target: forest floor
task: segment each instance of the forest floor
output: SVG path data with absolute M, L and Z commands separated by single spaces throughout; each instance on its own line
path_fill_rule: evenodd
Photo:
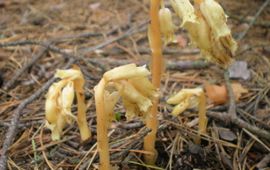
M 6 1 L 0 0 L 0 87 L 0 164 L 7 161 L 7 169 L 97 169 L 99 160 L 96 145 L 96 116 L 93 93 L 93 88 L 101 78 L 104 72 L 117 66 L 129 63 L 149 64 L 151 54 L 148 43 L 147 30 L 149 7 L 149 1 L 143 0 L 136 1 L 128 0 L 121 1 L 97 0 L 10 0 Z M 245 30 L 250 29 L 238 43 L 239 47 L 234 61 L 242 61 L 242 66 L 233 66 L 236 70 L 231 81 L 238 84 L 244 92 L 236 102 L 237 118 L 230 118 L 228 111 L 231 105 L 227 102 L 218 104 L 211 103 L 208 97 L 207 111 L 208 121 L 207 134 L 202 136 L 201 146 L 193 142 L 194 137 L 198 136 L 197 127 L 198 122 L 196 110 L 190 109 L 176 117 L 171 115 L 172 106 L 166 104 L 167 98 L 183 88 L 205 87 L 210 84 L 225 85 L 224 70 L 214 64 L 205 62 L 199 53 L 198 49 L 190 45 L 187 32 L 181 29 L 176 32 L 178 42 L 164 47 L 164 57 L 166 61 L 166 69 L 162 78 L 162 85 L 160 89 L 159 124 L 156 145 L 158 156 L 155 167 L 143 163 L 143 138 L 146 130 L 143 121 L 136 119 L 126 122 L 124 109 L 119 103 L 115 111 L 120 118 L 112 123 L 109 129 L 111 148 L 111 164 L 120 169 L 187 169 L 266 169 L 270 167 L 270 105 L 270 27 L 270 5 L 263 10 L 259 17 L 254 16 L 266 1 L 260 0 L 220 1 L 228 16 L 228 22 L 234 37 L 240 37 Z M 87 119 L 93 134 L 92 139 L 86 142 L 81 142 L 78 128 L 76 124 L 69 125 L 65 130 L 60 141 L 51 141 L 51 131 L 44 127 L 44 115 L 45 95 L 55 73 L 56 69 L 70 68 L 71 63 L 76 63 L 83 71 L 86 81 L 85 87 L 87 107 Z M 255 18 L 254 25 L 248 24 Z

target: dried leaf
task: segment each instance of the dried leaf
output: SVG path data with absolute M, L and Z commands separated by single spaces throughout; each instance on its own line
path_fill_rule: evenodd
M 233 141 L 237 139 L 237 136 L 229 129 L 223 128 L 221 128 L 218 130 L 220 138 L 225 140 L 228 141 Z
M 206 84 L 204 87 L 205 88 L 208 99 L 214 104 L 217 105 L 226 103 L 227 99 L 227 94 L 226 87 L 224 85 L 222 86 Z
M 227 90 L 225 85 L 220 86 L 218 85 L 205 84 L 204 89 L 205 87 L 206 93 L 208 98 L 213 104 L 218 105 L 226 103 L 228 101 Z M 238 101 L 239 101 L 243 93 L 247 93 L 248 91 L 248 90 L 244 88 L 241 84 L 237 83 L 232 83 L 232 86 L 231 84 L 234 94 L 235 100 Z
M 232 87 L 234 94 L 234 96 L 236 101 L 239 101 L 242 95 L 242 94 L 247 93 L 248 93 L 248 90 L 241 85 L 242 84 L 236 83 L 232 83 Z

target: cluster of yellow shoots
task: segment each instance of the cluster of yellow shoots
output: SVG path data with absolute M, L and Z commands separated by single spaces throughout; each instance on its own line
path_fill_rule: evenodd
M 191 40 L 194 45 L 200 48 L 202 55 L 208 59 L 226 68 L 231 62 L 231 60 L 237 48 L 237 44 L 232 37 L 231 31 L 227 25 L 227 17 L 224 12 L 223 8 L 214 0 L 195 0 L 195 5 L 193 6 L 189 0 L 170 0 L 171 4 L 177 15 L 182 21 L 180 27 L 182 27 L 188 31 Z M 165 44 L 166 43 L 174 41 L 174 32 L 176 27 L 172 21 L 172 14 L 168 8 L 162 7 L 159 12 L 161 32 L 164 37 Z
M 120 98 L 126 110 L 126 115 L 127 119 L 131 119 L 136 116 L 141 117 L 146 120 L 146 125 L 151 128 L 153 132 L 157 131 L 157 123 L 151 123 L 151 121 L 157 122 L 156 114 L 157 110 L 158 92 L 162 70 L 161 34 L 162 35 L 164 44 L 174 41 L 174 32 L 177 27 L 173 24 L 171 11 L 162 4 L 160 10 L 160 0 L 151 0 L 151 21 L 148 33 L 149 41 L 152 52 L 152 84 L 148 79 L 151 73 L 147 70 L 145 66 L 138 67 L 134 64 L 130 64 L 118 67 L 106 72 L 103 77 L 94 89 L 97 120 L 97 139 L 101 170 L 107 170 L 111 169 L 109 155 L 109 142 L 107 134 L 110 123 L 114 116 L 114 108 Z M 187 0 L 169 0 L 177 15 L 181 20 L 181 26 L 189 32 L 190 38 L 195 45 L 200 48 L 202 55 L 225 68 L 229 65 L 237 47 L 236 43 L 231 36 L 231 32 L 226 23 L 226 16 L 221 6 L 215 0 L 195 0 L 194 6 Z M 56 140 L 60 139 L 63 128 L 75 120 L 78 124 L 82 140 L 90 139 L 91 135 L 86 119 L 86 105 L 84 99 L 84 78 L 79 68 L 75 66 L 71 69 L 67 70 L 58 70 L 55 76 L 62 80 L 53 84 L 50 88 L 47 95 L 45 110 L 46 120 L 46 125 L 52 132 L 52 139 Z M 194 89 L 183 89 L 175 95 L 168 99 L 167 104 L 176 105 L 172 112 L 173 115 L 177 116 L 188 108 L 198 107 L 199 123 L 198 127 L 199 134 L 205 134 L 207 125 L 206 108 L 206 101 L 204 91 L 200 88 Z M 146 135 L 144 147 L 149 149 L 148 152 L 154 152 L 154 145 L 155 133 L 150 137 L 146 143 Z M 78 112 L 77 117 L 72 114 L 71 109 L 74 99 L 76 93 Z M 150 159 L 145 159 L 152 163 L 156 155 L 152 154 Z M 200 143 L 199 136 L 194 142 Z
M 63 70 L 57 70 L 55 77 L 62 79 L 54 84 L 49 88 L 46 98 L 45 109 L 46 122 L 46 126 L 52 131 L 52 140 L 59 140 L 62 132 L 66 125 L 70 124 L 74 121 L 77 121 L 79 128 L 82 140 L 85 141 L 91 137 L 91 132 L 88 126 L 86 118 L 86 109 L 84 95 L 84 80 L 83 75 L 80 70 L 77 66 L 73 66 L 73 69 Z M 71 110 L 74 99 L 76 93 L 77 100 L 78 112 L 77 117 L 72 114 Z
M 128 120 L 136 116 L 144 118 L 147 116 L 152 105 L 153 100 L 158 97 L 157 90 L 151 83 L 148 79 L 150 73 L 145 66 L 138 67 L 134 64 L 129 64 L 122 66 L 118 67 L 106 72 L 103 77 L 95 88 L 95 100 L 96 104 L 97 124 L 97 133 L 98 147 L 100 159 L 100 169 L 111 169 L 110 165 L 109 156 L 109 146 L 108 141 L 107 130 L 109 122 L 113 115 L 115 105 L 121 96 L 121 98 L 124 106 L 126 110 L 126 116 Z
M 172 115 L 177 116 L 183 112 L 187 109 L 195 108 L 198 107 L 199 113 L 198 111 L 199 121 L 198 130 L 199 134 L 206 134 L 207 123 L 206 110 L 206 101 L 205 94 L 202 88 L 197 88 L 193 89 L 183 89 L 173 96 L 168 99 L 167 102 L 169 104 L 176 105 L 174 108 L 172 112 Z M 200 142 L 200 137 L 199 137 L 195 139 L 195 143 L 199 144 Z

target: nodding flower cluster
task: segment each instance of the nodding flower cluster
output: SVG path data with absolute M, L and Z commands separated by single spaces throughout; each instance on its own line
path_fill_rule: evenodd
M 59 140 L 62 132 L 66 125 L 71 124 L 74 120 L 77 121 L 80 131 L 82 140 L 86 140 L 86 139 L 90 138 L 91 134 L 87 124 L 86 118 L 84 98 L 84 93 L 83 89 L 84 83 L 84 79 L 82 74 L 78 67 L 74 66 L 74 69 L 62 70 L 57 70 L 55 77 L 62 79 L 55 83 L 50 87 L 46 96 L 45 111 L 46 122 L 46 126 L 52 131 L 52 140 Z M 78 104 L 78 115 L 77 117 L 72 114 L 71 109 L 74 99 L 76 93 Z
M 207 123 L 208 121 L 206 115 L 206 101 L 205 94 L 202 88 L 197 88 L 193 89 L 183 89 L 181 90 L 173 96 L 168 99 L 167 102 L 169 104 L 175 105 L 174 109 L 173 107 L 172 115 L 177 116 L 183 112 L 187 109 L 191 108 L 195 108 L 198 107 L 198 113 L 199 121 L 198 130 L 199 134 L 206 134 Z M 200 137 L 197 137 L 195 140 L 195 141 L 198 145 L 200 142 Z
M 114 108 L 120 97 L 126 110 L 126 114 L 127 120 L 137 116 L 139 117 L 146 118 L 153 104 L 153 100 L 159 96 L 156 89 L 148 79 L 150 73 L 145 66 L 138 67 L 134 64 L 129 64 L 127 65 L 121 66 L 108 71 L 104 73 L 103 77 L 95 88 L 95 96 L 97 119 L 97 134 L 98 148 L 100 155 L 100 169 L 110 169 L 109 154 L 109 142 L 107 134 L 107 129 L 110 122 L 113 117 Z
M 206 0 L 196 1 L 194 7 L 189 0 L 171 0 L 171 4 L 178 17 L 182 20 L 180 27 L 182 27 L 188 31 L 191 40 L 194 45 L 200 48 L 202 56 L 206 57 L 207 59 L 216 63 L 225 68 L 230 64 L 237 48 L 237 43 L 232 37 L 230 28 L 227 25 L 227 18 L 222 7 L 214 0 Z M 161 32 L 164 38 L 165 44 L 174 40 L 174 33 L 175 27 L 172 22 L 170 9 L 162 7 L 159 14 L 160 22 Z

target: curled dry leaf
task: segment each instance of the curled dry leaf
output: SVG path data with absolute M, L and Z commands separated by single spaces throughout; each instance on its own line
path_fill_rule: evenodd
M 217 85 L 213 85 L 206 83 L 204 87 L 206 92 L 206 94 L 211 103 L 212 103 L 216 105 L 225 104 L 228 100 L 227 90 L 225 85 L 220 85 L 222 86 Z M 235 100 L 238 101 L 239 101 L 242 95 L 243 94 L 248 92 L 249 91 L 240 84 L 238 83 L 232 83 L 232 86 L 231 84 L 234 94 Z
M 228 141 L 233 141 L 237 139 L 237 137 L 234 132 L 233 133 L 230 129 L 224 128 L 219 128 L 218 130 L 220 138 L 225 140 Z

